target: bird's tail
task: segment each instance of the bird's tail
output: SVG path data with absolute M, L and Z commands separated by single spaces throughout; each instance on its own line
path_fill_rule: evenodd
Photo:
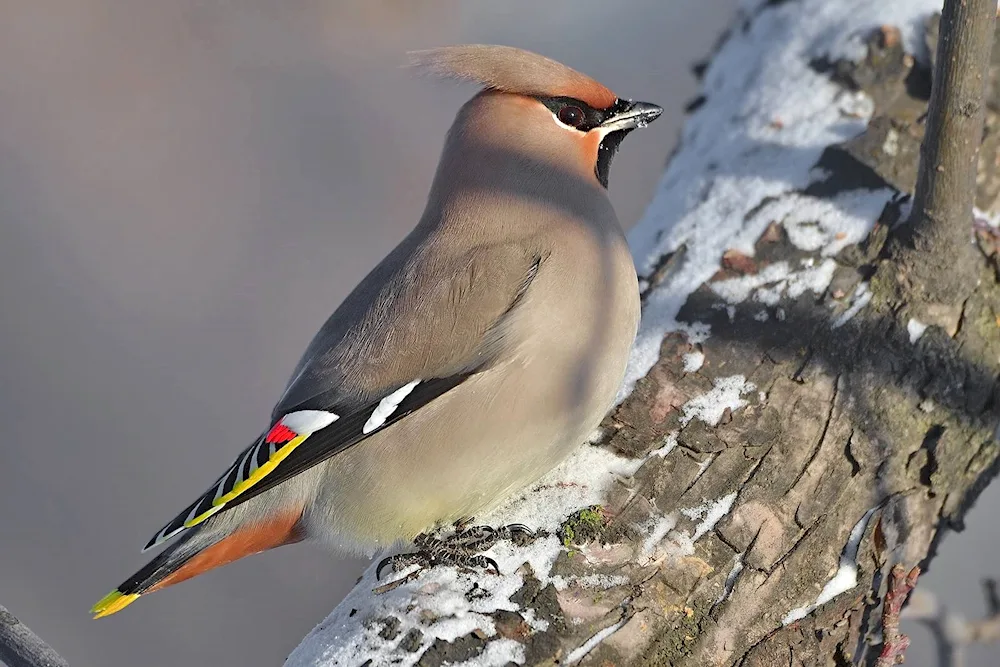
M 90 610 L 95 619 L 113 614 L 123 609 L 142 595 L 162 589 L 243 557 L 282 545 L 300 541 L 303 536 L 299 527 L 300 511 L 277 514 L 244 524 L 231 531 L 212 530 L 211 523 L 188 532 L 154 558 L 131 577 L 98 601 Z

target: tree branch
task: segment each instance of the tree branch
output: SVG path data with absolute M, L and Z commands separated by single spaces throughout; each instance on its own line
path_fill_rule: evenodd
M 4 607 L 0 604 L 0 661 L 9 667 L 68 667 L 68 663 L 54 650 Z
M 909 638 L 899 630 L 901 610 L 909 595 L 915 586 L 920 573 L 919 567 L 915 567 L 908 571 L 902 564 L 895 564 L 890 573 L 889 588 L 883 601 L 882 618 L 883 646 L 874 667 L 891 667 L 904 662 L 904 654 L 910 643 Z
M 908 233 L 902 235 L 892 251 L 905 277 L 920 294 L 919 302 L 914 304 L 916 317 L 927 323 L 941 325 L 951 336 L 957 329 L 961 305 L 975 286 L 982 260 L 971 241 L 972 213 L 976 190 L 977 159 L 983 131 L 985 107 L 983 99 L 987 81 L 997 12 L 996 0 L 944 0 L 925 135 L 921 146 L 919 171 Z

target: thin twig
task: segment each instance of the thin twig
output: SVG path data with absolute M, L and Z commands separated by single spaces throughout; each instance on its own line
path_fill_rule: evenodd
M 996 0 L 945 0 L 942 12 L 925 135 L 921 145 L 921 155 L 910 224 L 901 228 L 892 252 L 900 267 L 892 270 L 915 287 L 922 296 L 914 306 L 921 321 L 941 326 L 950 336 L 955 333 L 960 311 L 956 305 L 962 303 L 976 285 L 981 264 L 972 244 L 972 214 L 976 188 L 977 157 L 982 137 L 985 107 L 984 98 L 996 17 Z
M 68 667 L 68 663 L 54 650 L 4 607 L 0 604 L 0 661 L 10 667 Z
M 904 565 L 896 563 L 891 570 L 888 590 L 883 601 L 882 617 L 883 646 L 874 667 L 892 667 L 903 662 L 905 652 L 910 642 L 909 637 L 899 631 L 901 609 L 909 594 L 915 586 L 920 572 L 919 567 L 913 567 L 908 573 Z

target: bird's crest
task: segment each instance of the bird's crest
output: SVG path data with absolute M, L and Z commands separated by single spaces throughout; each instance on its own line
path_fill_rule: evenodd
M 596 109 L 606 109 L 616 102 L 617 96 L 609 89 L 595 80 L 556 61 L 528 51 L 508 46 L 472 44 L 409 52 L 411 65 L 419 71 L 441 76 L 480 83 L 487 88 L 505 92 L 525 95 L 553 97 L 564 96 L 578 99 Z

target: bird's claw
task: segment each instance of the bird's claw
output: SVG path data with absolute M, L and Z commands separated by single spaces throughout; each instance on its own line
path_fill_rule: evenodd
M 395 573 L 414 565 L 420 566 L 417 572 L 438 565 L 452 565 L 458 567 L 488 571 L 492 569 L 495 574 L 500 575 L 500 567 L 496 560 L 482 554 L 501 540 L 508 539 L 519 545 L 527 544 L 537 536 L 532 530 L 521 524 L 509 524 L 496 529 L 489 526 L 469 526 L 470 520 L 455 523 L 455 532 L 443 537 L 423 532 L 413 540 L 417 550 L 413 552 L 387 556 L 380 561 L 376 569 L 376 580 L 380 580 L 383 569 L 390 564 Z
M 398 572 L 413 565 L 420 565 L 422 570 L 431 564 L 430 559 L 422 552 L 414 552 L 408 553 L 391 555 L 384 558 L 380 561 L 376 569 L 376 581 L 381 580 L 381 574 L 384 567 L 391 564 L 394 572 Z

